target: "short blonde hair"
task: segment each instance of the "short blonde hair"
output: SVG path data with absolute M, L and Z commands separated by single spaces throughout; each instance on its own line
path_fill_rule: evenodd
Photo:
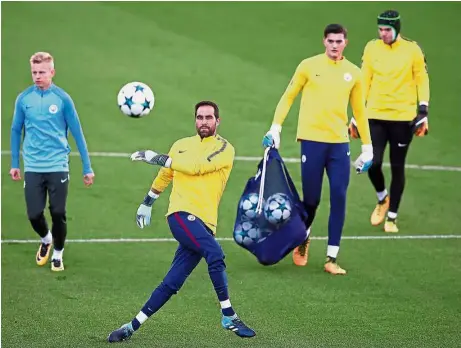
M 54 68 L 54 59 L 52 55 L 50 53 L 46 52 L 36 52 L 31 56 L 30 61 L 31 64 L 50 63 L 51 63 L 52 68 Z

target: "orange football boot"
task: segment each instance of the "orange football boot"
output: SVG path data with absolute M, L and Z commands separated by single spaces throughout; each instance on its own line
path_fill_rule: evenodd
M 339 266 L 336 262 L 337 261 L 334 261 L 330 258 L 328 256 L 325 264 L 324 267 L 325 272 L 335 275 L 346 275 L 346 271 Z
M 293 261 L 295 265 L 300 266 L 306 266 L 308 261 L 308 254 L 310 243 L 310 238 L 307 238 L 306 241 L 294 249 L 293 254 Z
M 375 226 L 380 225 L 384 220 L 386 216 L 386 214 L 389 208 L 390 199 L 388 195 L 381 201 L 379 201 L 374 210 L 371 216 L 370 220 L 372 225 Z

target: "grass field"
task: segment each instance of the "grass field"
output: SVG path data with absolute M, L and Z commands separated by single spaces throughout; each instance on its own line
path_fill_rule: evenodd
M 459 97 L 461 70 L 455 63 L 461 52 L 458 43 L 460 3 L 101 3 L 8 3 L 2 3 L 2 41 L 1 150 L 7 152 L 15 96 L 31 83 L 28 59 L 34 51 L 51 51 L 56 60 L 56 83 L 70 93 L 77 107 L 90 151 L 128 153 L 145 147 L 165 152 L 176 139 L 193 134 L 193 104 L 205 98 L 219 102 L 222 115 L 221 134 L 234 144 L 237 156 L 262 156 L 261 139 L 270 124 L 275 106 L 298 63 L 304 58 L 322 51 L 321 34 L 326 23 L 341 22 L 349 28 L 350 43 L 345 56 L 358 65 L 364 45 L 376 35 L 375 16 L 391 6 L 402 13 L 404 35 L 419 41 L 427 56 L 431 83 L 430 137 L 414 140 L 407 162 L 418 165 L 461 167 Z M 461 239 L 421 239 L 421 236 L 461 235 L 460 171 L 408 169 L 406 190 L 400 212 L 400 236 L 412 236 L 416 239 L 343 239 L 339 263 L 349 271 L 346 277 L 331 277 L 322 271 L 327 241 L 318 238 L 312 242 L 310 262 L 306 268 L 296 268 L 289 257 L 273 267 L 257 265 L 253 256 L 228 240 L 222 242 L 226 257 L 232 303 L 242 318 L 258 332 L 253 340 L 242 340 L 220 328 L 220 311 L 203 261 L 179 293 L 125 345 L 139 347 L 458 347 L 461 336 Z M 65 273 L 53 275 L 48 266 L 38 269 L 34 261 L 37 244 L 2 243 L 1 347 L 103 347 L 108 333 L 135 316 L 169 267 L 176 242 L 70 243 L 65 247 Z M 168 200 L 166 193 L 155 205 L 152 227 L 144 230 L 137 229 L 133 215 L 157 171 L 146 165 L 134 165 L 125 157 L 92 156 L 92 161 L 97 183 L 90 189 L 82 187 L 80 158 L 72 156 L 68 222 L 70 239 L 171 238 L 164 216 Z M 1 221 L 2 241 L 14 239 L 28 240 L 36 238 L 26 218 L 22 185 L 9 180 L 10 155 L 2 154 Z M 369 226 L 369 216 L 376 199 L 367 177 L 352 176 L 348 197 L 348 209 L 344 236 L 385 236 L 381 229 Z M 125 82 L 140 80 L 152 86 L 157 99 L 152 115 L 136 120 L 123 116 L 116 106 L 116 93 Z M 248 178 L 254 174 L 257 162 L 237 160 L 220 207 L 219 237 L 230 239 L 237 201 Z M 298 157 L 299 149 L 294 139 L 298 102 L 284 124 L 281 154 L 287 158 Z M 321 206 L 313 228 L 316 237 L 326 237 L 330 194 L 325 180 Z M 298 189 L 300 185 L 299 164 L 287 164 Z M 352 154 L 357 157 L 360 143 L 352 143 Z

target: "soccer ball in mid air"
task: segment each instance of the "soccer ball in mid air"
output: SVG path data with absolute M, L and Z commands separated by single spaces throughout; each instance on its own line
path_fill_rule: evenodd
M 275 193 L 267 199 L 264 208 L 264 213 L 265 217 L 271 224 L 278 225 L 282 225 L 290 219 L 292 210 L 292 206 L 291 202 L 289 198 L 286 194 L 280 193 Z
M 243 245 L 248 247 L 257 242 L 261 239 L 262 235 L 261 236 L 261 231 L 257 225 L 250 221 L 244 221 L 236 226 L 234 233 L 234 239 L 238 245 Z
M 117 98 L 118 105 L 122 112 L 126 115 L 130 117 L 142 117 L 148 115 L 154 107 L 155 100 L 153 92 L 149 86 L 141 82 L 130 82 L 123 86 L 119 92 Z
M 257 193 L 251 193 L 244 195 L 240 201 L 239 208 L 241 212 L 242 219 L 247 220 L 251 220 L 255 218 L 257 214 L 256 209 L 258 204 L 259 196 Z

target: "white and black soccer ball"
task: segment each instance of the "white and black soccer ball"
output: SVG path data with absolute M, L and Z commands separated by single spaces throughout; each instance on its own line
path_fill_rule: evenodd
M 145 116 L 149 114 L 153 108 L 155 103 L 155 98 L 151 88 L 144 83 L 140 82 L 131 82 L 124 85 L 120 90 L 118 94 L 117 99 L 118 105 L 121 111 L 127 116 L 137 118 Z
M 237 225 L 234 232 L 234 239 L 238 245 L 243 245 L 248 247 L 258 242 L 261 238 L 261 231 L 259 227 L 253 222 L 249 221 L 244 221 Z
M 258 203 L 259 198 L 259 194 L 255 193 L 250 193 L 245 195 L 244 195 L 240 201 L 239 206 L 239 207 L 241 214 L 242 219 L 247 220 L 253 220 L 257 215 L 256 210 Z
M 281 225 L 287 222 L 291 218 L 292 210 L 292 206 L 291 201 L 287 195 L 283 193 L 275 193 L 268 198 L 264 206 L 264 215 L 267 221 L 274 225 Z

